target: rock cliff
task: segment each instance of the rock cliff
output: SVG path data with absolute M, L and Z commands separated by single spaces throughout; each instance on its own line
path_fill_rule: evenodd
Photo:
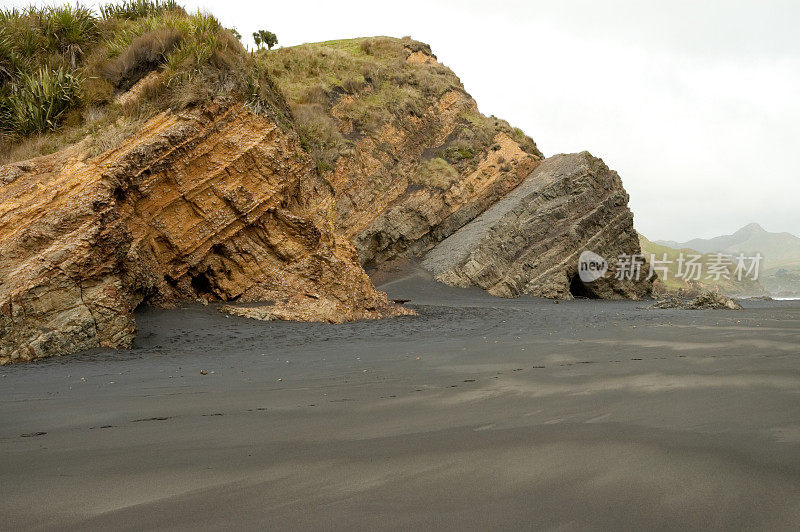
M 336 321 L 404 314 L 410 311 L 388 304 L 384 294 L 377 292 L 359 264 L 357 254 L 348 240 L 334 231 L 329 211 L 333 200 L 329 190 L 312 170 L 296 139 L 270 121 L 253 114 L 239 104 L 229 106 L 211 105 L 184 113 L 161 114 L 148 121 L 138 134 L 98 157 L 84 161 L 80 144 L 54 155 L 0 168 L 0 363 L 21 361 L 101 346 L 129 347 L 135 335 L 134 310 L 142 301 L 165 305 L 181 300 L 271 301 L 265 315 L 279 318 Z
M 0 364 L 100 347 L 130 347 L 135 335 L 134 309 L 141 304 L 172 305 L 182 300 L 225 301 L 224 311 L 255 318 L 343 321 L 414 313 L 389 302 L 374 288 L 363 268 L 399 258 L 420 259 L 443 282 L 459 286 L 479 286 L 503 298 L 527 294 L 564 299 L 575 293 L 606 298 L 647 296 L 650 282 L 617 282 L 612 276 L 582 287 L 575 284 L 578 253 L 587 248 L 610 259 L 620 253 L 640 252 L 620 177 L 587 153 L 544 159 L 531 138 L 499 119 L 482 115 L 457 78 L 425 45 L 409 39 L 371 38 L 298 46 L 249 56 L 281 106 L 274 114 L 268 102 L 255 107 L 229 95 L 150 116 L 139 130 L 97 156 L 89 138 L 53 154 L 0 168 Z
M 505 298 L 525 294 L 565 299 L 574 295 L 605 298 L 641 298 L 651 293 L 651 280 L 617 281 L 611 274 L 584 287 L 575 281 L 580 251 L 591 248 L 613 264 L 618 255 L 641 253 L 626 193 L 618 175 L 588 153 L 555 157 L 545 161 L 531 138 L 499 119 L 482 115 L 453 72 L 439 63 L 427 45 L 408 39 L 374 38 L 332 42 L 280 50 L 268 56 L 276 66 L 272 71 L 297 116 L 319 129 L 324 120 L 343 138 L 346 147 L 327 160 L 320 173 L 334 189 L 334 225 L 353 242 L 365 267 L 400 258 L 421 258 L 440 281 L 457 286 L 478 286 Z M 297 78 L 297 65 L 313 65 L 312 74 Z M 370 120 L 377 113 L 381 120 Z
M 422 263 L 440 281 L 453 286 L 478 286 L 497 296 L 514 297 L 524 294 L 552 298 L 568 298 L 576 295 L 600 298 L 640 298 L 650 294 L 652 284 L 648 277 L 647 264 L 642 264 L 641 278 L 619 281 L 614 276 L 613 265 L 619 255 L 640 254 L 638 236 L 633 227 L 633 216 L 627 206 L 628 196 L 617 173 L 612 171 L 599 159 L 583 152 L 578 154 L 559 155 L 546 159 L 513 191 L 427 253 Z M 613 266 L 602 279 L 584 285 L 578 275 L 578 259 L 581 252 L 589 250 L 601 256 Z
M 333 224 L 353 242 L 364 265 L 374 265 L 393 258 L 420 256 L 516 187 L 536 167 L 542 157 L 533 140 L 501 119 L 484 116 L 454 73 L 439 62 L 428 46 L 413 40 L 378 37 L 316 44 L 278 50 L 265 55 L 278 86 L 282 88 L 302 131 L 308 131 L 307 144 L 320 161 L 321 173 L 334 190 Z M 332 156 L 316 146 L 338 145 Z

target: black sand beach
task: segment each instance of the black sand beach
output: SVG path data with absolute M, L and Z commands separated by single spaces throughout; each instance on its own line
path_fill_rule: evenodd
M 339 325 L 262 322 L 225 316 L 211 307 L 143 311 L 138 317 L 140 336 L 133 351 L 100 351 L 0 369 L 0 529 L 355 529 L 723 529 L 797 530 L 800 526 L 800 301 L 746 301 L 744 311 L 643 310 L 644 302 L 502 300 L 475 291 L 450 289 L 413 276 L 381 286 L 391 297 L 409 299 L 421 316 Z

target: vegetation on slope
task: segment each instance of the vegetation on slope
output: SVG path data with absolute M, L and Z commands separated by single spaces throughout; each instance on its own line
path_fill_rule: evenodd
M 204 12 L 188 13 L 173 0 L 130 0 L 101 6 L 98 13 L 80 4 L 52 7 L 0 10 L 0 163 L 25 159 L 55 151 L 88 138 L 85 147 L 87 155 L 99 154 L 137 131 L 146 119 L 165 109 L 177 110 L 225 96 L 246 102 L 254 111 L 270 116 L 286 127 L 294 127 L 321 174 L 332 170 L 340 156 L 351 152 L 354 142 L 366 136 L 378 139 L 380 130 L 390 124 L 400 130 L 420 117 L 448 91 L 465 92 L 456 74 L 436 61 L 428 45 L 406 38 L 375 37 L 323 42 L 273 50 L 245 51 L 235 30 L 223 28 L 217 19 Z M 426 154 L 427 163 L 413 179 L 440 188 L 477 166 L 481 154 L 492 148 L 497 132 L 505 132 L 530 154 L 542 157 L 534 142 L 520 130 L 499 119 L 462 108 L 454 131 L 444 144 Z M 341 120 L 352 122 L 354 131 L 342 131 Z M 423 60 L 408 61 L 412 53 Z
M 100 7 L 99 14 L 80 4 L 53 7 L 0 10 L 0 131 L 3 160 L 17 160 L 54 151 L 90 135 L 96 153 L 133 133 L 146 118 L 168 108 L 175 110 L 223 96 L 231 96 L 246 102 L 256 111 L 269 114 L 279 121 L 286 121 L 288 109 L 263 68 L 243 47 L 232 31 L 224 28 L 212 15 L 200 12 L 188 13 L 172 0 L 132 0 Z M 123 98 L 123 94 L 141 82 L 135 98 Z
M 405 121 L 421 117 L 428 107 L 449 91 L 464 91 L 459 78 L 448 68 L 435 61 L 408 61 L 412 54 L 434 58 L 429 46 L 409 38 L 370 37 L 308 44 L 260 53 L 259 60 L 278 84 L 293 110 L 304 147 L 312 154 L 321 172 L 332 169 L 338 156 L 347 149 L 353 137 L 376 136 L 387 123 L 402 131 Z M 532 155 L 542 156 L 534 142 L 521 131 L 494 117 L 485 117 L 476 112 L 463 111 L 459 117 L 460 126 L 444 146 L 431 155 L 463 170 L 477 164 L 476 156 L 490 147 L 497 132 L 504 131 Z M 345 139 L 330 114 L 335 104 L 338 118 L 352 122 L 355 131 Z

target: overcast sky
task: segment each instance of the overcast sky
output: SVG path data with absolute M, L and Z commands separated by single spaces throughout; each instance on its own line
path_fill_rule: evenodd
M 657 2 L 589 1 L 397 1 L 286 1 L 209 0 L 182 2 L 188 8 L 200 7 L 211 11 L 227 26 L 235 26 L 246 39 L 256 28 L 276 32 L 281 46 L 341 38 L 377 35 L 410 36 L 430 44 L 439 60 L 455 71 L 484 114 L 498 115 L 526 131 L 546 155 L 588 150 L 619 172 L 630 195 L 637 229 L 652 239 L 685 239 L 730 233 L 750 222 L 760 222 L 767 230 L 800 233 L 800 96 L 800 2 L 784 1 Z

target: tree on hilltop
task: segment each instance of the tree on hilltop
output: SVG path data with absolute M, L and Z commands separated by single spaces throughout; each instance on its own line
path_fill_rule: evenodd
M 260 30 L 253 32 L 253 36 L 256 46 L 260 49 L 264 44 L 269 50 L 278 43 L 277 36 L 273 33 L 269 31 L 265 30 Z

